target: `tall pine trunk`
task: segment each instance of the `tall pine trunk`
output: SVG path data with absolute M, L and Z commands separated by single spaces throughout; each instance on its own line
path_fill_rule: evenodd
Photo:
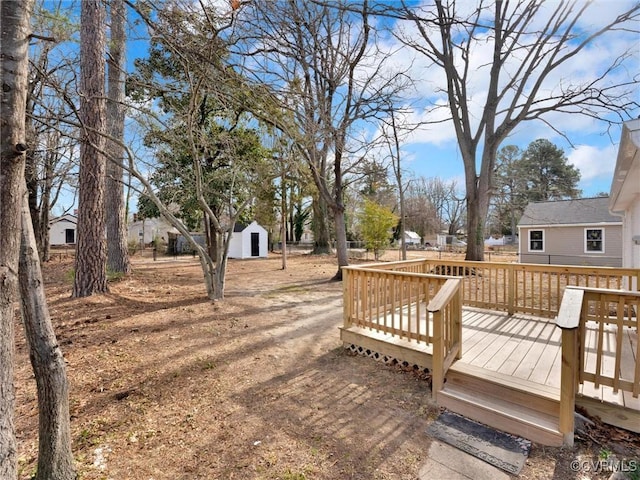
M 19 281 L 22 304 L 22 317 L 32 366 L 37 384 L 39 419 L 39 447 L 36 480 L 71 480 L 76 478 L 71 442 L 67 376 L 64 359 L 55 335 L 48 310 L 39 258 L 26 195 L 25 193 L 21 214 L 22 230 L 19 269 Z
M 108 150 L 110 158 L 106 165 L 106 187 L 105 196 L 107 244 L 107 267 L 110 271 L 128 274 L 131 270 L 127 242 L 127 228 L 125 214 L 123 176 L 123 169 L 121 165 L 123 158 L 123 148 L 116 142 L 108 141 Z M 124 137 L 125 65 L 125 25 L 126 11 L 123 0 L 112 0 L 110 9 L 111 27 L 111 33 L 108 63 L 108 99 L 107 108 L 108 130 L 111 137 L 122 141 Z
M 104 194 L 105 186 L 105 159 L 102 153 L 104 144 L 104 120 L 105 112 L 104 91 L 105 69 L 105 16 L 102 2 L 98 0 L 83 0 L 81 4 L 80 56 L 81 66 L 80 116 L 83 125 L 80 152 L 79 198 L 75 273 L 73 297 L 82 297 L 107 292 Z
M 27 149 L 25 126 L 26 101 L 28 86 L 28 51 L 30 31 L 30 18 L 34 0 L 12 1 L 3 0 L 0 4 L 0 16 L 3 20 L 0 35 L 0 52 L 2 76 L 2 89 L 0 93 L 0 109 L 2 113 L 0 121 L 0 230 L 0 307 L 0 479 L 17 479 L 17 448 L 14 419 L 15 407 L 14 372 L 14 353 L 15 345 L 14 330 L 15 308 L 17 298 L 21 224 L 20 217 L 25 168 L 25 153 Z

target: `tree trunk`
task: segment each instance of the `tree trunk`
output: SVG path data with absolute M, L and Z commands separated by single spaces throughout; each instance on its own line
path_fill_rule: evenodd
M 211 259 L 215 261 L 218 245 L 218 241 L 215 230 L 215 226 L 211 218 L 205 213 L 204 217 L 205 229 L 205 238 L 207 251 L 208 255 Z
M 318 255 L 323 254 L 331 254 L 330 237 L 328 223 L 328 212 L 326 202 L 322 195 L 319 194 L 313 198 L 313 222 L 312 222 L 314 237 L 314 247 L 312 254 Z
M 484 236 L 485 224 L 488 212 L 490 197 L 487 183 L 483 181 L 479 181 L 476 183 L 467 182 L 467 246 L 465 259 L 472 261 L 484 261 Z
M 41 261 L 47 263 L 50 259 L 50 242 L 49 225 L 51 198 L 52 182 L 54 171 L 48 158 L 45 165 L 45 177 L 41 194 L 39 214 L 39 224 L 41 227 L 39 231 L 34 228 L 34 232 L 36 239 L 36 243 Z
M 25 131 L 25 115 L 28 84 L 28 51 L 30 30 L 29 26 L 33 0 L 15 1 L 5 1 L 0 2 L 0 16 L 3 20 L 0 35 L 0 51 L 2 79 L 2 89 L 0 93 L 0 106 L 2 113 L 0 124 L 0 237 L 0 479 L 17 479 L 17 449 L 14 420 L 15 404 L 14 375 L 14 355 L 15 343 L 14 332 L 15 304 L 17 297 L 21 223 L 20 218 L 22 195 L 24 184 L 25 154 L 27 149 Z
M 39 258 L 26 196 L 25 194 L 22 210 L 22 236 L 19 269 L 19 280 L 22 305 L 22 317 L 32 366 L 37 384 L 39 416 L 39 448 L 36 480 L 74 480 L 76 476 L 71 446 L 68 393 L 68 385 L 64 359 L 56 339 L 48 310 Z
M 281 249 L 282 270 L 287 270 L 287 185 L 285 172 L 283 171 L 281 175 Z M 290 214 L 293 210 L 293 208 L 289 208 Z M 292 219 L 292 230 L 294 228 Z
M 336 249 L 338 261 L 338 270 L 332 280 L 342 281 L 342 267 L 348 265 L 348 257 L 346 237 L 346 227 L 343 208 L 336 208 L 334 211 L 334 215 L 336 234 Z
M 407 250 L 404 231 L 405 231 L 405 211 L 404 188 L 401 182 L 401 176 L 402 175 L 398 174 L 399 200 L 400 219 L 399 223 L 400 235 L 401 260 L 407 260 Z
M 484 248 L 482 244 L 478 244 L 477 238 L 483 238 L 483 225 L 484 221 L 480 214 L 479 201 L 477 197 L 477 191 L 469 192 L 468 190 L 467 195 L 467 244 L 465 260 L 476 261 L 482 261 L 484 258 Z
M 102 1 L 97 0 L 86 0 L 81 3 L 81 43 L 80 47 L 81 71 L 80 116 L 83 127 L 80 151 L 79 199 L 78 208 L 78 236 L 76 250 L 75 275 L 73 290 L 73 297 L 83 297 L 107 291 L 106 265 L 104 191 L 105 187 L 105 159 L 102 153 L 104 144 L 104 88 L 105 18 Z
M 216 232 L 217 247 L 215 259 L 214 284 L 214 300 L 220 300 L 224 298 L 224 294 L 226 270 L 226 265 L 228 257 L 228 249 L 233 229 L 233 228 L 228 232 Z
M 127 230 L 124 201 L 123 170 L 121 164 L 123 160 L 123 149 L 119 143 L 108 141 L 108 151 L 112 161 L 108 161 L 106 167 L 106 184 L 105 199 L 107 243 L 107 267 L 110 271 L 128 274 L 131 270 L 127 242 Z M 125 22 L 126 12 L 123 0 L 112 0 L 110 13 L 111 23 L 111 33 L 108 64 L 108 93 L 107 114 L 109 133 L 115 139 L 123 140 L 125 114 L 124 110 L 125 92 L 124 74 L 125 64 Z
M 28 205 L 30 212 L 33 228 L 37 239 L 40 235 L 43 227 L 41 223 L 40 209 L 38 206 L 38 196 L 39 184 L 37 159 L 34 151 L 35 147 L 30 143 L 37 142 L 35 135 L 34 129 L 27 124 L 27 128 L 28 132 L 27 136 L 30 146 L 26 156 L 25 175 L 28 194 Z M 43 252 L 38 248 L 40 254 L 40 258 L 44 260 Z

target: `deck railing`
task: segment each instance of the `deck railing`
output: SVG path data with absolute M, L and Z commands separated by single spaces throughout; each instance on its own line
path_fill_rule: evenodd
M 462 294 L 464 305 L 513 313 L 524 313 L 553 319 L 557 314 L 564 290 L 567 286 L 575 286 L 593 288 L 637 290 L 640 285 L 640 269 L 629 269 L 606 267 L 561 266 L 547 265 L 426 259 L 372 264 L 364 267 L 379 270 L 401 271 L 463 277 Z
M 393 271 L 370 268 L 349 268 L 343 270 L 345 322 L 345 328 L 355 325 L 386 333 L 420 343 L 431 344 L 433 332 L 430 323 L 424 321 L 427 314 L 427 305 L 447 280 L 447 277 L 435 275 L 423 275 L 399 270 Z
M 640 292 L 633 292 L 616 290 L 569 287 L 565 292 L 556 322 L 562 330 L 562 352 L 560 418 L 560 430 L 565 436 L 565 443 L 572 444 L 573 438 L 575 399 L 579 384 L 592 381 L 597 389 L 602 385 L 612 387 L 615 394 L 620 390 L 631 393 L 636 399 L 640 393 L 640 343 L 638 339 L 638 315 L 640 315 Z M 635 344 L 630 339 L 635 337 Z
M 356 326 L 379 332 L 432 348 L 432 380 L 434 397 L 442 387 L 446 371 L 453 361 L 461 355 L 462 309 L 461 279 L 444 276 L 416 273 L 417 269 L 422 268 L 422 261 L 412 264 L 408 262 L 402 265 L 383 264 L 384 269 L 364 267 L 347 267 L 343 269 L 344 299 L 344 329 Z
M 432 314 L 434 327 L 433 344 L 432 393 L 433 398 L 437 400 L 437 394 L 442 390 L 446 373 L 453 361 L 462 357 L 462 300 L 460 287 L 461 279 L 448 279 L 428 305 L 428 311 Z

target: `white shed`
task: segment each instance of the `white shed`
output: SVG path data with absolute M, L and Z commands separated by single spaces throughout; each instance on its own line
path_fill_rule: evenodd
M 266 230 L 255 221 L 247 225 L 236 223 L 231 237 L 228 254 L 229 258 L 243 259 L 250 258 L 267 257 L 268 249 L 268 235 Z
M 406 245 L 420 245 L 421 241 L 421 237 L 415 232 L 411 231 L 405 231 L 404 234 L 404 241 Z
M 54 246 L 76 244 L 77 219 L 76 215 L 66 214 L 59 217 L 54 218 L 49 221 L 49 233 L 50 245 Z

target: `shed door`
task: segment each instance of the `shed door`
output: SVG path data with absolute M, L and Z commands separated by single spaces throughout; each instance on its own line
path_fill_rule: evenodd
M 260 252 L 259 245 L 260 241 L 259 240 L 259 233 L 255 232 L 251 232 L 251 256 L 254 257 L 258 257 L 259 255 L 259 250 Z
M 73 229 L 65 229 L 65 243 L 68 244 L 74 244 L 75 242 L 75 230 Z

